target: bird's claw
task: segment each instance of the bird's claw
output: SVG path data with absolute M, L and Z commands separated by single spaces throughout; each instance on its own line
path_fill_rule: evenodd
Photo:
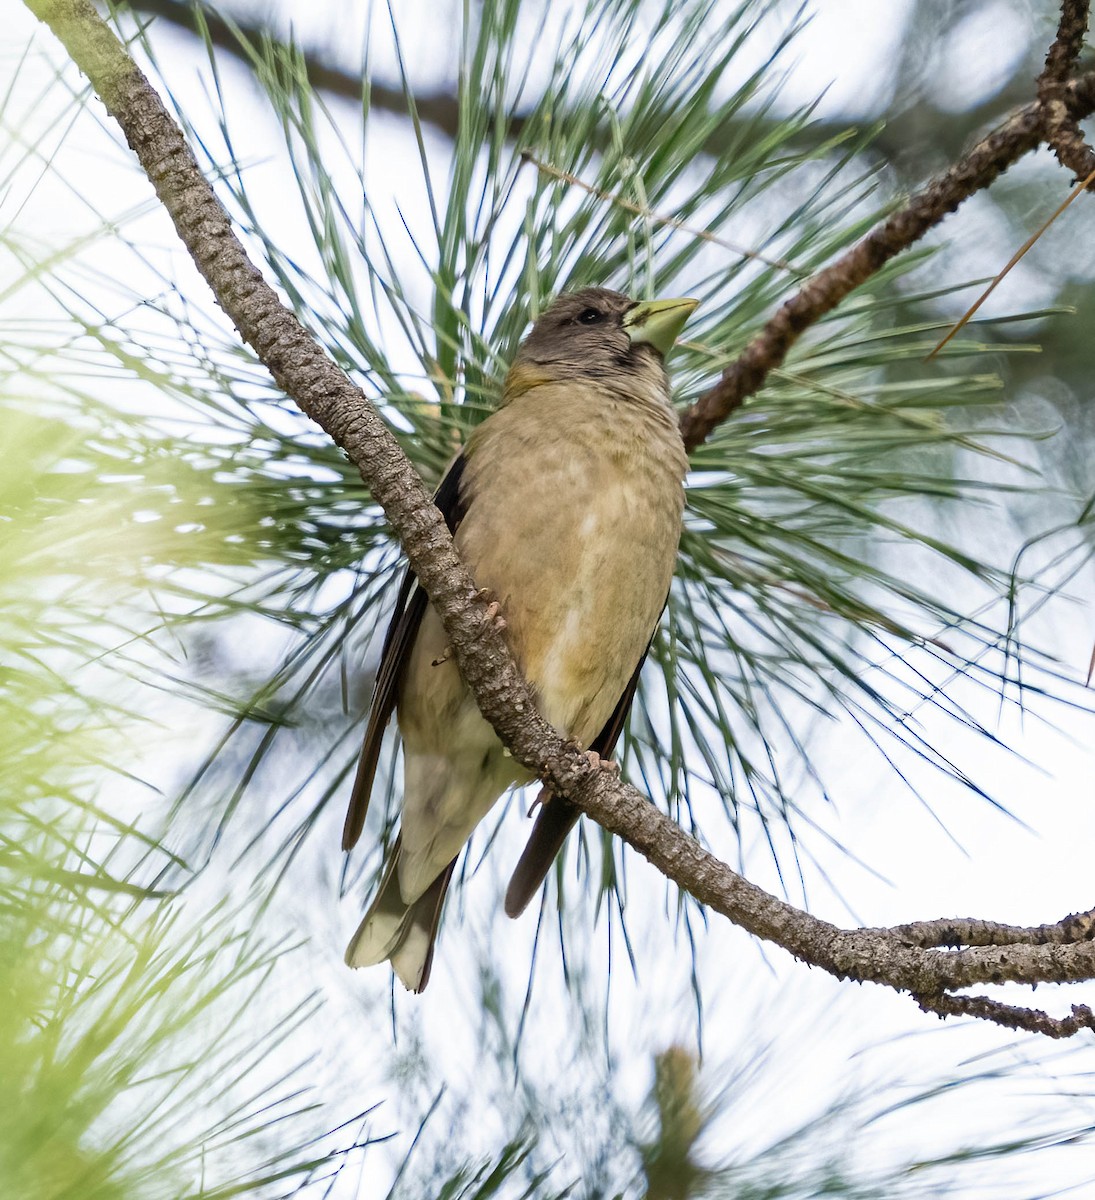
M 530 805 L 526 815 L 530 819 L 537 810 L 546 804 L 550 794 L 548 788 L 544 787 L 538 793 Z
M 501 614 L 501 607 L 499 602 L 493 598 L 493 593 L 490 589 L 482 588 L 475 592 L 473 599 L 485 604 L 484 616 L 487 622 L 493 625 L 498 632 L 504 631 L 507 627 L 507 622 Z M 448 644 L 440 657 L 432 660 L 431 666 L 439 666 L 453 658 L 455 654 L 455 650 L 452 644 Z
M 611 758 L 603 757 L 595 750 L 584 748 L 577 740 L 568 740 L 568 749 L 577 756 L 586 758 L 594 770 L 604 769 L 616 776 L 620 776 L 621 770 L 620 764 Z
M 507 623 L 501 612 L 501 605 L 490 588 L 480 588 L 474 597 L 485 605 L 485 617 L 488 622 L 494 625 L 495 629 L 500 632 L 504 631 L 507 627 Z
M 597 752 L 593 750 L 585 750 L 584 754 L 594 769 L 605 769 L 614 775 L 619 777 L 621 773 L 621 768 L 618 762 L 610 758 L 604 758 Z

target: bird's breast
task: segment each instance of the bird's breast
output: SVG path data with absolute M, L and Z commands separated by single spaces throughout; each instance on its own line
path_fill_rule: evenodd
M 457 537 L 459 548 L 480 586 L 491 589 L 502 606 L 509 643 L 535 691 L 544 716 L 558 728 L 586 743 L 607 721 L 644 651 L 665 601 L 675 564 L 683 503 L 684 454 L 675 428 L 612 412 L 596 420 L 587 414 L 547 427 L 540 412 L 524 420 L 498 421 L 508 415 L 505 409 L 492 419 L 497 437 L 478 446 L 469 460 L 470 503 Z

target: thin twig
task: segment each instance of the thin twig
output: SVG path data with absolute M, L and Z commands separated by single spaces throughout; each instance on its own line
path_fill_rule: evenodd
M 922 1011 L 935 1013 L 941 1016 L 968 1016 L 990 1021 L 1005 1028 L 1040 1034 L 1055 1039 L 1069 1038 L 1083 1030 L 1095 1030 L 1095 1014 L 1087 1005 L 1073 1005 L 1069 1017 L 1053 1018 L 1041 1010 L 1010 1005 L 982 996 L 958 996 L 943 994 L 935 996 L 914 996 Z
M 1031 927 L 1021 927 L 988 921 L 978 918 L 959 918 L 918 922 L 888 928 L 888 934 L 925 949 L 945 947 L 1069 944 L 1092 940 L 1095 936 L 1095 908 L 1082 913 L 1072 914 L 1053 924 Z

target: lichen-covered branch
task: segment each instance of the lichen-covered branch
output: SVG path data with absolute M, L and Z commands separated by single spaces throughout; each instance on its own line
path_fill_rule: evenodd
M 1095 174 L 1095 153 L 1087 143 L 1079 127 L 1076 113 L 1071 110 L 1068 101 L 1068 78 L 1079 56 L 1089 19 L 1089 0 L 1062 0 L 1061 15 L 1056 38 L 1048 51 L 1044 69 L 1038 80 L 1038 97 L 1044 116 L 1044 139 L 1053 149 L 1060 163 L 1073 172 L 1079 181 Z
M 1011 1005 L 983 996 L 960 996 L 943 994 L 934 996 L 913 996 L 923 1011 L 935 1013 L 940 1016 L 971 1016 L 990 1021 L 1005 1028 L 1034 1033 L 1056 1039 L 1071 1037 L 1083 1030 L 1095 1030 L 1095 1014 L 1087 1005 L 1072 1005 L 1070 1016 L 1055 1018 L 1038 1009 Z
M 1021 927 L 994 922 L 979 918 L 959 918 L 916 922 L 890 928 L 887 932 L 909 944 L 925 948 L 973 946 L 988 946 L 1070 944 L 1095 939 L 1095 908 L 1082 913 L 1072 914 L 1056 923 L 1032 927 Z
M 880 983 L 912 994 L 923 1007 L 939 1013 L 960 1012 L 1046 1033 L 1086 1026 L 1076 1014 L 1051 1028 L 1044 1014 L 951 995 L 955 990 L 987 983 L 1073 981 L 1095 978 L 1092 913 L 1066 919 L 1057 926 L 1025 931 L 978 921 L 931 922 L 891 929 L 843 930 L 770 895 L 732 871 L 633 789 L 553 730 L 539 715 L 501 634 L 477 600 L 474 586 L 426 489 L 369 400 L 330 359 L 249 261 L 220 204 L 159 97 L 88 0 L 26 0 L 28 7 L 51 27 L 114 116 L 218 302 L 283 390 L 345 450 L 372 491 L 445 625 L 462 671 L 482 710 L 515 756 L 610 831 L 627 840 L 667 876 L 710 908 L 800 959 L 843 978 Z M 756 387 L 802 329 L 870 273 L 1038 141 L 1044 131 L 1040 110 L 1019 112 L 942 178 L 890 219 L 833 268 L 809 281 L 711 394 L 716 400 L 694 412 L 691 441 L 702 440 L 733 396 Z M 1095 106 L 1095 76 L 1068 89 L 1078 112 Z

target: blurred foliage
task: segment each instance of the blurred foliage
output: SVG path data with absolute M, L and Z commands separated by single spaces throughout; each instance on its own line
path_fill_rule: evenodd
M 286 1045 L 317 1009 L 314 996 L 283 1004 L 268 996 L 262 1023 L 249 1019 L 256 996 L 268 989 L 278 961 L 297 952 L 249 929 L 259 896 L 186 905 L 153 882 L 168 865 L 188 871 L 163 844 L 163 804 L 127 767 L 140 740 L 167 734 L 147 707 L 149 689 L 130 686 L 124 677 L 165 665 L 142 629 L 158 621 L 153 590 L 180 561 L 213 565 L 220 558 L 221 532 L 169 529 L 146 516 L 171 504 L 190 517 L 202 498 L 191 477 L 133 422 L 87 401 L 65 416 L 14 390 L 17 381 L 7 372 L 0 380 L 6 470 L 0 492 L 0 738 L 0 1051 L 7 1108 L 0 1136 L 0 1174 L 6 1194 L 28 1200 L 103 1200 L 260 1195 L 334 1174 L 345 1154 L 315 1143 L 314 1116 L 322 1107 L 301 1075 L 303 1061 Z M 275 1073 L 264 1070 L 265 1062 L 284 1051 L 286 1058 Z
M 702 1100 L 697 1094 L 697 1061 L 685 1048 L 675 1046 L 657 1055 L 654 1066 L 654 1083 L 649 1099 L 657 1121 L 657 1137 L 641 1148 L 647 1200 L 687 1200 L 702 1193 L 709 1173 L 693 1159 L 694 1148 L 712 1113 L 704 1113 Z

